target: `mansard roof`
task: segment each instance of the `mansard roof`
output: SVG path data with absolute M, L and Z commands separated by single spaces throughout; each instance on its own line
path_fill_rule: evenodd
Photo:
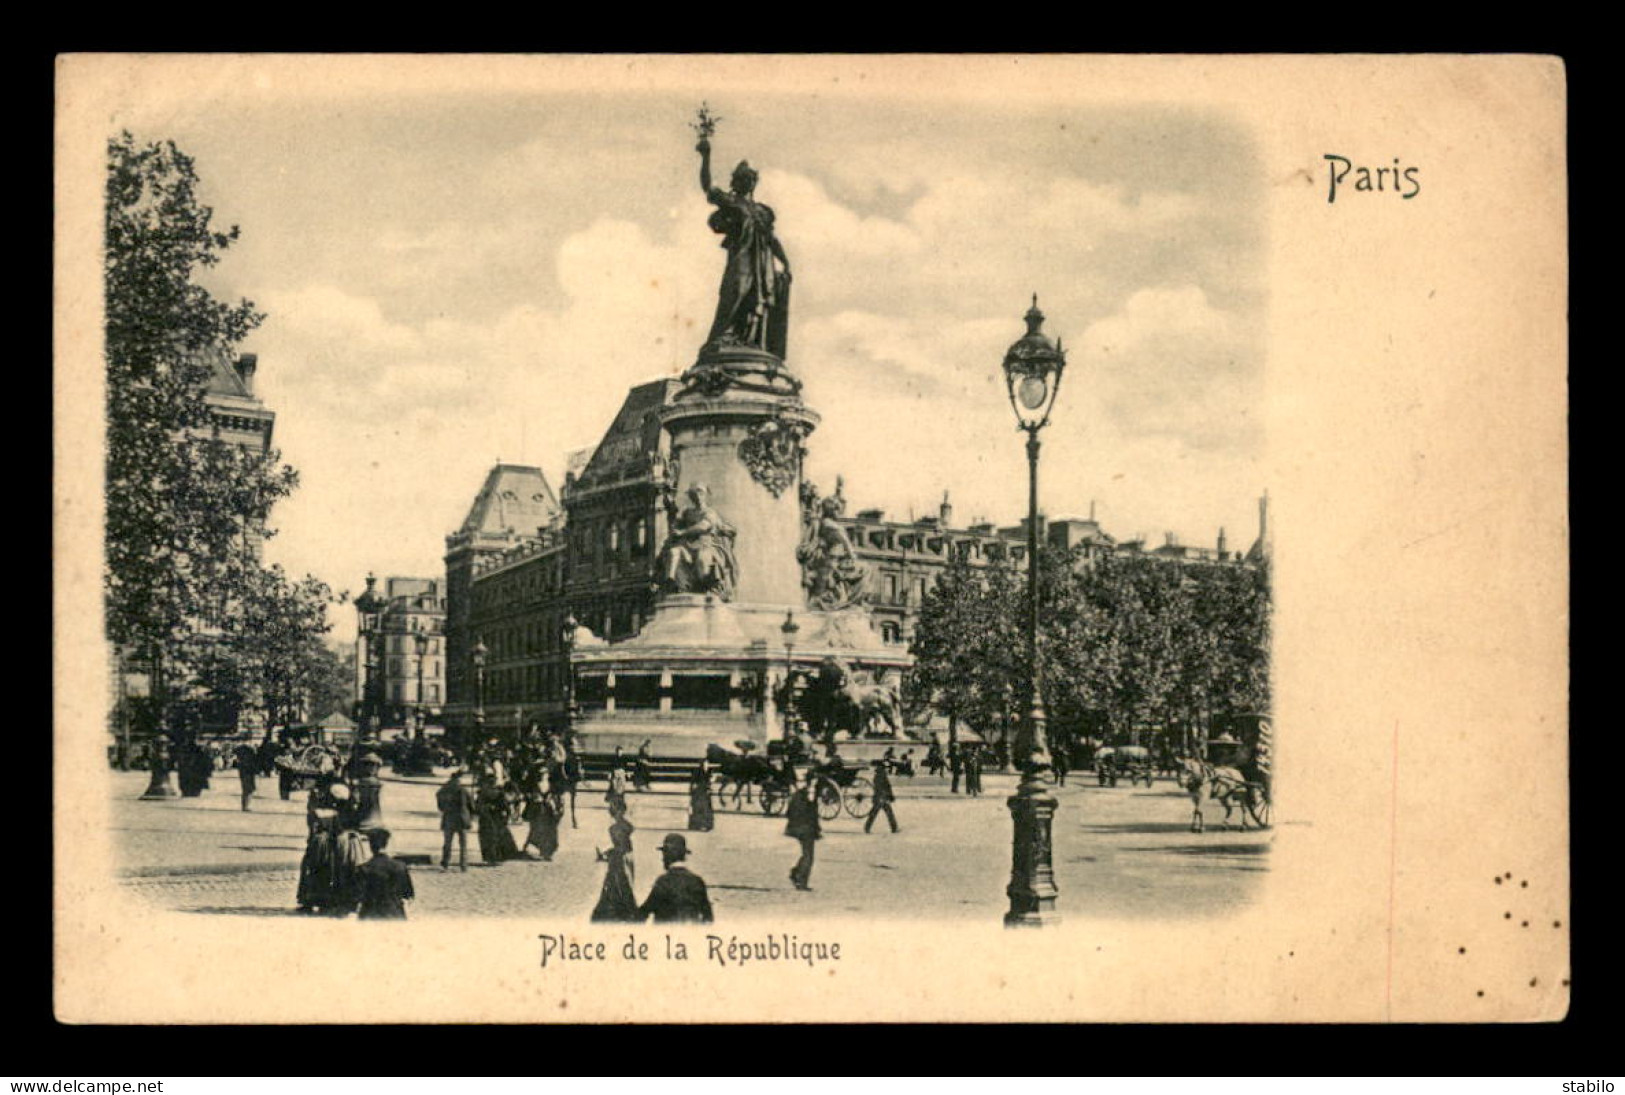
M 540 467 L 499 463 L 492 468 L 461 527 L 460 532 L 498 534 L 509 530 L 526 535 L 534 535 L 539 527 L 549 524 L 560 511 L 557 498 Z
M 631 472 L 647 470 L 652 455 L 659 453 L 662 431 L 658 415 L 653 413 L 673 399 L 682 386 L 676 378 L 665 378 L 634 386 L 628 393 L 619 411 L 576 481 L 582 486 L 623 479 Z

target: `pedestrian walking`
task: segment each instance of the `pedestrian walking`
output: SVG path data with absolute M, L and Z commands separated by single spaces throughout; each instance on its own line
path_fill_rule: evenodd
M 441 815 L 441 829 L 443 833 L 443 848 L 440 866 L 442 871 L 448 870 L 453 839 L 459 844 L 459 867 L 466 872 L 468 868 L 468 831 L 474 824 L 477 808 L 476 802 L 467 782 L 468 778 L 463 768 L 456 768 L 437 792 L 436 799 Z
M 652 918 L 655 923 L 713 922 L 713 912 L 704 880 L 689 870 L 685 862 L 689 854 L 685 838 L 679 833 L 669 833 L 662 842 L 661 851 L 665 872 L 655 882 L 648 897 L 638 909 L 639 921 Z
M 689 790 L 688 830 L 709 833 L 714 827 L 714 813 L 711 795 L 710 767 L 708 762 L 702 759 L 691 780 Z
M 965 789 L 967 794 L 973 797 L 979 797 L 982 792 L 982 774 L 983 760 L 980 745 L 971 745 L 966 747 L 963 763 L 965 770 Z
M 892 832 L 897 833 L 899 828 L 892 805 L 895 797 L 886 764 L 881 759 L 873 762 L 873 780 L 874 796 L 871 810 L 865 822 L 864 831 L 869 833 L 877 816 L 884 811 Z
M 562 802 L 563 796 L 568 794 L 569 812 L 572 828 L 579 828 L 576 813 L 576 794 L 578 785 L 582 782 L 584 775 L 580 759 L 573 749 L 568 749 L 562 764 L 562 781 L 555 785 L 560 798 L 560 813 L 563 813 Z
M 816 843 L 821 837 L 821 823 L 818 813 L 813 772 L 809 769 L 800 783 L 795 786 L 787 806 L 787 822 L 785 833 L 799 842 L 800 857 L 790 872 L 790 879 L 798 890 L 810 890 L 810 878 L 813 868 Z
M 256 779 L 259 760 L 258 752 L 252 745 L 245 743 L 236 747 L 235 754 L 236 764 L 239 774 L 241 798 L 241 810 L 248 813 L 251 809 L 250 804 L 256 790 Z
M 479 843 L 482 860 L 488 865 L 498 865 L 505 861 L 519 857 L 520 853 L 509 828 L 510 807 L 506 793 L 495 781 L 487 779 L 480 787 L 476 796 L 476 809 Z
M 633 888 L 633 855 L 632 834 L 635 828 L 626 817 L 624 804 L 610 807 L 612 821 L 609 829 L 610 849 L 597 851 L 597 859 L 608 864 L 598 903 L 590 916 L 593 922 L 643 922 Z
M 358 919 L 406 919 L 405 902 L 416 897 L 408 866 L 385 852 L 392 834 L 385 828 L 368 831 L 367 837 L 373 856 L 358 867 L 356 872 L 359 907 Z
M 635 789 L 641 792 L 648 792 L 652 786 L 652 752 L 650 739 L 645 739 L 640 746 L 634 765 L 633 785 Z
M 369 855 L 366 843 L 357 830 L 359 811 L 346 784 L 335 782 L 326 788 L 311 792 L 307 808 L 308 837 L 306 850 L 301 862 L 297 899 L 300 911 L 343 917 L 356 907 L 356 871 Z
M 606 804 L 612 811 L 618 806 L 624 812 L 626 808 L 627 781 L 625 772 L 617 755 L 615 765 L 608 774 L 608 783 L 605 795 Z
M 960 794 L 960 785 L 964 762 L 964 750 L 958 742 L 951 742 L 949 748 L 949 765 L 951 773 L 951 793 Z
M 527 797 L 524 816 L 529 825 L 524 848 L 534 847 L 541 861 L 550 861 L 559 848 L 559 816 L 558 807 L 546 777 L 542 776 L 533 786 L 531 792 Z
M 1070 769 L 1069 744 L 1066 740 L 1061 740 L 1052 751 L 1052 766 L 1058 785 L 1065 786 L 1068 773 Z
M 1193 812 L 1190 831 L 1194 833 L 1202 833 L 1205 828 L 1203 813 L 1203 801 L 1207 783 L 1205 773 L 1193 765 L 1186 773 L 1181 782 L 1192 802 Z

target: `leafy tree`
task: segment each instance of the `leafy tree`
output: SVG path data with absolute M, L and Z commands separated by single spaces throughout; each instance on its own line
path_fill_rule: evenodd
M 298 476 L 273 453 L 252 452 L 219 438 L 210 422 L 204 392 L 219 356 L 228 355 L 263 318 L 247 300 L 230 304 L 217 300 L 194 280 L 200 269 L 216 265 L 239 231 L 214 229 L 211 209 L 199 203 L 194 162 L 169 141 L 141 146 L 127 132 L 109 142 L 104 235 L 105 359 L 107 372 L 106 543 L 104 582 L 107 638 L 151 665 L 161 722 L 169 699 L 188 690 L 197 673 L 218 674 L 220 656 L 209 636 L 229 613 L 234 595 L 258 568 L 258 539 L 271 534 L 264 524 L 272 504 L 292 491 Z
M 1076 554 L 1047 550 L 1041 556 L 1039 666 L 1052 743 L 1066 741 L 1083 728 L 1115 738 L 1145 724 L 1190 732 L 1207 726 L 1214 715 L 1268 710 L 1269 589 L 1267 568 L 1172 563 L 1151 557 L 1110 555 L 1089 561 Z M 913 650 L 917 660 L 914 677 L 941 711 L 983 728 L 1008 726 L 1026 696 L 1028 676 L 1024 630 L 1027 609 L 1025 575 L 1000 560 L 980 569 L 952 562 L 922 608 Z
M 319 717 L 343 706 L 345 668 L 321 638 L 330 630 L 326 606 L 340 601 L 323 582 L 309 576 L 298 582 L 289 581 L 278 566 L 250 571 L 234 591 L 229 611 L 216 633 L 207 638 L 208 653 L 199 675 L 199 685 L 213 697 L 236 709 L 251 705 L 263 709 L 269 725 L 284 725 L 309 717 Z

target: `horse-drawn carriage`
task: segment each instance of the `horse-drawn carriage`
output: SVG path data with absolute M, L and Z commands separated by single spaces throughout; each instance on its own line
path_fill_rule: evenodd
M 1141 780 L 1149 788 L 1152 784 L 1155 772 L 1155 765 L 1149 749 L 1140 746 L 1126 745 L 1098 749 L 1093 762 L 1099 786 L 1115 786 L 1120 778 L 1126 778 L 1131 787 Z
M 742 801 L 749 802 L 753 792 L 765 815 L 776 816 L 783 814 L 796 783 L 796 766 L 790 758 L 753 755 L 748 749 L 732 753 L 714 744 L 707 747 L 707 761 L 718 773 L 715 789 L 719 807 L 730 792 L 734 808 L 739 809 Z M 852 817 L 866 816 L 872 805 L 874 790 L 863 766 L 847 764 L 836 758 L 812 766 L 816 800 L 820 817 L 825 820 L 835 819 L 844 808 Z
M 292 792 L 298 790 L 309 790 L 317 786 L 323 779 L 336 776 L 340 766 L 338 759 L 331 747 L 314 743 L 292 748 L 276 757 L 274 763 L 278 775 L 279 793 L 281 799 L 288 800 Z
M 1198 798 L 1196 815 L 1200 816 L 1200 795 L 1219 803 L 1225 810 L 1224 824 L 1228 825 L 1232 816 L 1239 813 L 1244 831 L 1249 819 L 1259 828 L 1269 828 L 1272 822 L 1271 794 L 1267 767 L 1261 767 L 1255 760 L 1239 764 L 1222 762 L 1231 759 L 1220 754 L 1220 764 L 1187 757 L 1183 761 L 1185 772 L 1181 783 Z

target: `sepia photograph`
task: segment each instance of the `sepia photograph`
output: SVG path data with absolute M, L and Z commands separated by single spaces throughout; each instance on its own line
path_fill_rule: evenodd
M 301 1009 L 280 990 L 243 998 L 169 957 L 249 933 L 292 980 L 338 945 L 337 979 L 385 969 L 373 985 L 409 994 L 448 961 L 490 965 L 504 992 L 396 1000 L 391 1021 L 867 1020 L 848 994 L 894 976 L 909 1020 L 1424 1018 L 1447 982 L 1477 1020 L 1560 1016 L 1567 1004 L 1566 587 L 1562 78 L 1537 58 L 368 57 L 75 55 L 59 62 L 58 537 L 76 577 L 57 587 L 57 1013 L 68 1021 L 287 1022 Z M 1381 110 L 1307 141 L 1279 103 L 1305 71 L 1357 86 L 1365 62 L 1462 89 L 1473 78 L 1534 104 L 1504 127 L 1535 161 L 1536 213 L 1489 267 L 1463 252 L 1463 170 L 1420 136 L 1373 143 Z M 1478 481 L 1509 482 L 1475 454 L 1498 438 L 1552 518 L 1527 569 L 1461 531 L 1496 522 Z M 1541 832 L 1519 834 L 1485 798 L 1482 774 L 1532 754 Z M 1496 95 L 1475 87 L 1435 103 L 1465 133 Z M 1479 341 L 1458 361 L 1407 355 L 1465 325 Z M 1451 834 L 1471 830 L 1459 869 L 1418 869 Z M 1473 644 L 1537 613 L 1519 652 Z M 1500 713 L 1496 741 L 1465 739 L 1480 706 Z M 1492 948 L 1450 911 L 1483 903 Z M 337 992 L 333 1012 L 295 1021 L 352 1022 L 360 999 Z M 111 931 L 116 960 L 65 942 Z M 163 968 L 177 984 L 155 998 L 130 992 Z M 783 1010 L 785 980 L 809 983 L 804 1010 Z M 1478 329 L 1510 298 L 1509 335 Z M 1233 986 L 1182 998 L 1174 984 Z

